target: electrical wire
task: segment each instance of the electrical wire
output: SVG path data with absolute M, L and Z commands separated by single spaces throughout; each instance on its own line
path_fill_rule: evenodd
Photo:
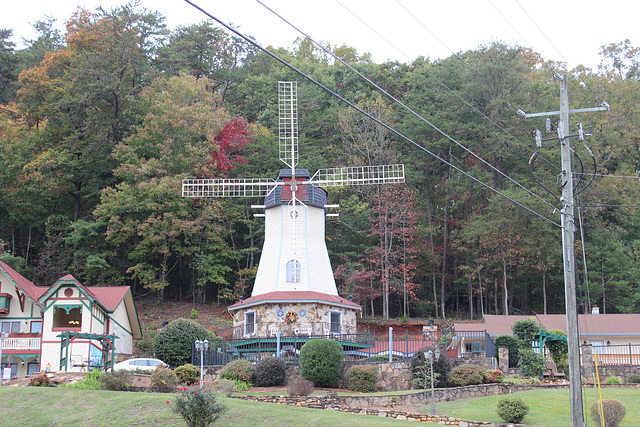
M 472 104 L 468 101 L 460 96 L 456 91 L 452 89 L 430 72 L 420 63 L 414 62 L 414 65 L 418 66 L 426 73 L 452 94 L 468 106 L 475 112 L 509 136 L 517 143 L 524 147 L 531 152 L 536 151 L 521 141 L 501 126 L 479 110 Z M 370 30 L 394 49 L 401 54 L 411 62 L 412 60 L 406 53 L 396 46 L 361 18 L 348 8 L 339 0 L 334 0 L 343 8 Z M 454 55 L 456 54 L 416 17 L 416 16 L 397 0 L 395 1 L 420 25 Z M 547 162 L 555 168 L 559 170 L 559 167 L 540 155 L 541 159 Z
M 279 14 L 265 4 L 260 0 L 255 0 L 262 6 L 316 45 L 321 49 L 355 73 L 381 92 L 415 116 L 417 118 L 430 126 L 442 135 L 463 149 L 489 167 L 513 183 L 544 203 L 548 205 L 551 209 L 555 209 L 554 206 L 532 191 L 504 173 L 500 170 L 476 154 L 454 138 L 449 135 L 434 124 L 422 116 L 414 110 L 392 95 L 358 71 L 353 67 L 337 56 L 331 51 L 315 40 L 309 35 L 298 28 Z
M 454 169 L 482 186 L 519 206 L 527 211 L 556 226 L 561 227 L 561 225 L 504 194 L 498 190 L 478 179 L 427 149 L 387 124 L 350 102 L 294 66 L 267 49 L 263 47 L 256 41 L 240 32 L 211 14 L 190 0 L 183 0 L 199 11 L 225 28 L 246 41 L 280 63 L 303 77 L 334 97 L 367 117 L 411 144 Z

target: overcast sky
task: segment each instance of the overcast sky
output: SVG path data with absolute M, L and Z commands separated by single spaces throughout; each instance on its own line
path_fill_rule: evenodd
M 567 61 L 572 68 L 580 64 L 594 68 L 599 62 L 600 46 L 629 38 L 634 46 L 640 46 L 639 2 L 625 0 L 592 1 L 553 0 L 260 0 L 266 5 L 316 40 L 338 45 L 344 44 L 357 48 L 359 53 L 370 52 L 376 63 L 391 59 L 407 62 L 421 55 L 434 59 L 443 58 L 461 50 L 468 50 L 493 41 L 501 41 L 533 48 L 547 59 Z M 274 15 L 255 0 L 191 0 L 222 21 L 232 24 L 243 33 L 254 36 L 262 46 L 290 47 L 300 34 Z M 0 20 L 0 28 L 14 29 L 14 42 L 20 46 L 22 38 L 32 39 L 35 34 L 30 24 L 48 15 L 58 18 L 60 27 L 80 3 L 92 11 L 99 5 L 107 9 L 126 2 L 119 0 L 29 0 L 24 1 L 4 0 Z M 161 12 L 170 27 L 198 23 L 208 18 L 183 0 L 140 0 L 143 7 Z

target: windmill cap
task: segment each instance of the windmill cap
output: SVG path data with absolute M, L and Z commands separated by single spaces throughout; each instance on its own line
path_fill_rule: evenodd
M 297 177 L 304 178 L 310 178 L 311 175 L 307 169 L 295 169 L 293 174 Z M 286 177 L 291 177 L 292 173 L 291 169 L 281 169 L 279 175 L 278 174 L 278 179 Z

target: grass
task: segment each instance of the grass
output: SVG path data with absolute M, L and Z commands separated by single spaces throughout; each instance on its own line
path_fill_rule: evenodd
M 0 387 L 0 400 L 3 408 L 12 408 L 1 412 L 0 426 L 144 426 L 184 426 L 182 419 L 171 411 L 171 405 L 177 394 L 121 392 L 40 387 Z M 226 398 L 220 394 L 218 399 L 230 408 L 216 424 L 238 426 L 262 426 L 267 425 L 290 426 L 299 426 L 302 420 L 308 426 L 347 425 L 356 427 L 397 425 L 403 421 L 331 411 L 255 402 Z
M 551 389 L 549 390 L 534 390 L 516 393 L 512 395 L 521 398 L 529 407 L 529 412 L 522 422 L 528 425 L 533 425 L 537 427 L 550 427 L 571 425 L 569 391 L 568 389 Z M 504 421 L 496 414 L 496 404 L 504 395 L 466 399 L 461 399 L 450 402 L 441 402 L 436 404 L 437 412 L 450 416 L 472 421 L 481 421 L 499 423 Z M 640 425 L 640 394 L 638 389 L 612 388 L 602 389 L 602 399 L 617 399 L 625 405 L 627 413 L 620 427 L 627 427 Z M 598 426 L 590 417 L 590 405 L 598 399 L 597 389 L 585 388 L 583 396 L 585 418 L 588 426 Z M 426 405 L 420 411 L 429 411 L 430 406 Z

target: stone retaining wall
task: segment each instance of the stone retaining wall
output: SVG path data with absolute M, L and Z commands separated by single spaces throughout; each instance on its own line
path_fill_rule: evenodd
M 326 396 L 303 397 L 283 396 L 234 396 L 234 398 L 253 401 L 288 405 L 315 409 L 330 410 L 365 415 L 393 418 L 403 420 L 422 422 L 443 425 L 466 427 L 498 427 L 500 424 L 493 423 L 475 422 L 444 416 L 409 413 L 401 411 L 396 411 L 391 408 L 387 410 L 369 409 L 352 407 L 341 404 L 340 397 L 329 394 Z

